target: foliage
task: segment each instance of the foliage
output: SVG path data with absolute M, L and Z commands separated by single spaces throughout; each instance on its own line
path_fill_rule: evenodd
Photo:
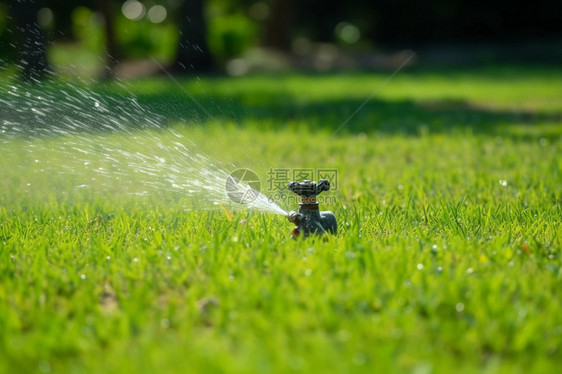
M 119 42 L 127 56 L 131 58 L 147 58 L 147 56 L 152 56 L 166 60 L 171 60 L 175 56 L 178 39 L 178 27 L 174 24 L 169 22 L 155 25 L 146 20 L 137 21 L 129 20 L 119 14 L 116 21 L 117 37 Z
M 231 10 L 219 3 L 217 4 L 210 3 L 208 12 L 209 16 L 208 29 L 208 42 L 214 56 L 220 60 L 231 58 L 238 56 L 247 49 L 256 43 L 257 39 L 257 27 L 242 11 L 236 10 Z
M 5 59 L 14 59 L 15 52 L 13 48 L 8 48 L 10 42 L 13 42 L 13 38 L 10 26 L 10 20 L 8 16 L 8 5 L 0 2 L 0 46 L 4 46 L 4 48 L 0 48 L 0 58 Z
M 88 49 L 99 53 L 100 55 L 104 47 L 105 43 L 103 33 L 103 19 L 100 15 L 95 13 L 91 9 L 81 6 L 73 9 L 71 17 L 72 17 L 72 28 L 74 37 Z

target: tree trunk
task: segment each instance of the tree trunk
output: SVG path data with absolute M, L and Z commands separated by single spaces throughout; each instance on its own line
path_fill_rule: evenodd
M 180 31 L 180 38 L 177 49 L 176 58 L 173 69 L 177 73 L 184 74 L 208 72 L 213 69 L 213 61 L 208 46 L 206 37 L 207 33 L 207 25 L 204 16 L 204 0 L 186 0 L 181 8 Z
M 26 81 L 38 81 L 53 73 L 47 59 L 46 50 L 46 39 L 44 34 L 37 21 L 37 14 L 39 7 L 36 0 L 21 0 L 12 3 L 12 7 L 16 21 L 19 36 L 18 67 L 20 71 L 21 78 Z
M 103 75 L 104 78 L 111 78 L 115 76 L 115 72 L 114 69 L 117 64 L 119 56 L 119 52 L 115 33 L 114 18 L 112 10 L 112 0 L 96 0 L 97 5 L 104 19 L 104 29 L 106 50 L 105 63 L 105 69 Z
M 275 0 L 271 6 L 270 15 L 265 25 L 264 35 L 262 45 L 266 47 L 286 52 L 291 51 L 291 27 L 293 4 L 293 0 Z

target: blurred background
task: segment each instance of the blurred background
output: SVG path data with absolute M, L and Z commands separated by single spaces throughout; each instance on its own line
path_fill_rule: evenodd
M 52 72 L 62 75 L 101 77 L 133 77 L 158 73 L 157 60 L 176 74 L 224 73 L 235 76 L 256 72 L 266 72 L 296 69 L 319 71 L 355 69 L 375 70 L 396 69 L 412 51 L 416 52 L 415 63 L 429 65 L 454 65 L 491 64 L 501 62 L 555 64 L 562 62 L 562 1 L 517 2 L 502 0 L 483 2 L 464 0 L 323 0 L 56 0 L 1 0 L 0 5 L 0 59 L 3 71 L 18 72 L 26 79 L 39 79 Z

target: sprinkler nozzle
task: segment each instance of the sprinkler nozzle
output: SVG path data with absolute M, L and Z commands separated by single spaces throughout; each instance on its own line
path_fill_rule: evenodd
M 290 211 L 287 216 L 288 220 L 298 226 L 304 219 L 304 215 L 295 211 Z

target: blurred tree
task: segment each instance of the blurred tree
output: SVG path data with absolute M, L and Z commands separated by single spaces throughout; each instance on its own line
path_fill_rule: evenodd
M 114 76 L 114 67 L 116 66 L 119 56 L 117 40 L 116 39 L 114 17 L 114 10 L 112 4 L 112 0 L 96 0 L 97 5 L 104 19 L 104 30 L 106 50 L 105 61 L 105 68 L 103 76 L 106 78 L 110 78 Z
M 313 0 L 302 0 L 299 4 L 298 9 L 295 13 L 295 26 L 297 32 L 315 41 L 330 42 L 334 41 L 334 29 L 337 23 L 345 20 L 349 21 L 347 11 L 355 5 L 353 2 L 343 2 L 340 0 L 324 0 L 321 5 L 317 2 Z
M 78 0 L 74 1 L 66 0 L 46 0 L 46 5 L 53 11 L 55 18 L 56 38 L 59 39 L 69 41 L 75 41 L 75 36 L 72 29 L 73 25 L 72 20 L 72 12 L 76 7 L 81 6 L 93 7 L 94 5 L 93 0 Z
M 293 0 L 273 0 L 269 14 L 269 16 L 265 22 L 264 33 L 262 41 L 263 46 L 266 47 L 288 52 L 291 50 L 292 15 L 295 9 Z
M 421 45 L 429 43 L 474 42 L 494 43 L 532 38 L 533 40 L 562 36 L 562 24 L 559 19 L 562 9 L 562 1 L 540 0 L 532 2 L 517 2 L 506 0 L 497 0 L 489 2 L 478 2 L 467 0 L 429 0 L 422 2 L 414 0 L 377 0 L 369 3 L 369 10 L 365 14 L 372 18 L 371 26 L 369 30 L 369 38 L 383 44 L 396 44 Z
M 33 0 L 18 0 L 11 4 L 16 20 L 17 29 L 19 33 L 19 40 L 18 57 L 19 61 L 18 66 L 22 79 L 28 81 L 37 81 L 42 79 L 51 74 L 52 70 L 47 59 L 46 50 L 46 39 L 44 34 L 37 21 L 37 14 L 40 7 L 37 1 Z
M 173 68 L 174 72 L 182 74 L 209 72 L 214 68 L 213 60 L 208 47 L 207 38 L 207 24 L 204 15 L 204 0 L 186 0 L 181 8 L 180 12 L 181 16 L 180 21 L 180 37 L 177 49 L 175 62 Z
M 562 24 L 559 20 L 562 9 L 562 1 L 540 0 L 533 2 L 512 2 L 505 0 L 481 3 L 468 0 L 429 0 L 422 2 L 415 0 L 325 0 L 321 2 L 314 0 L 152 0 L 127 1 L 143 8 L 137 17 L 127 17 L 123 12 L 124 0 L 0 0 L 0 52 L 3 62 L 16 61 L 24 79 L 45 77 L 50 70 L 46 55 L 46 36 L 56 42 L 78 42 L 83 50 L 96 54 L 105 49 L 109 74 L 119 57 L 145 58 L 147 53 L 168 60 L 174 58 L 174 70 L 178 73 L 198 73 L 212 70 L 217 62 L 225 62 L 239 55 L 259 41 L 265 47 L 290 51 L 292 39 L 298 36 L 312 41 L 330 43 L 341 41 L 341 31 L 344 24 L 360 36 L 360 48 L 369 48 L 371 42 L 392 47 L 418 47 L 427 44 L 470 42 L 487 43 L 555 41 L 562 37 Z M 165 8 L 162 20 L 155 22 L 150 12 L 156 6 Z M 49 14 L 49 23 L 37 25 L 39 8 L 43 15 Z
M 10 44 L 13 44 L 13 30 L 15 30 L 13 17 L 10 16 L 10 6 L 7 2 L 0 1 L 0 64 L 5 64 L 16 60 L 16 52 L 13 47 L 12 49 Z

